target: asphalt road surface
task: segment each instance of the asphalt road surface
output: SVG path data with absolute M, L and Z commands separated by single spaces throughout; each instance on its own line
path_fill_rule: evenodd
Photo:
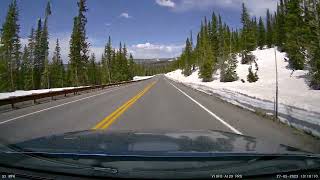
M 263 117 L 225 102 L 213 96 L 208 95 L 172 81 L 162 76 L 156 76 L 148 80 L 111 88 L 103 90 L 70 97 L 13 110 L 0 112 L 0 138 L 13 143 L 50 135 L 76 131 L 87 130 L 113 129 L 118 130 L 150 130 L 154 129 L 183 130 L 192 130 L 209 129 L 229 132 L 251 136 L 263 140 L 291 146 L 312 152 L 320 153 L 320 140 L 287 126 Z

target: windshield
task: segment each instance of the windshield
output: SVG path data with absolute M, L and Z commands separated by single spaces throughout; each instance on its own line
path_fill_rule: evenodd
M 33 1 L 17 0 L 1 0 L 0 7 L 0 167 L 21 168 L 94 176 L 168 178 L 204 177 L 215 178 L 232 170 L 234 175 L 259 175 L 304 170 L 319 170 L 320 131 L 320 3 L 316 0 L 232 0 L 228 1 L 218 0 L 104 0 L 37 0 Z

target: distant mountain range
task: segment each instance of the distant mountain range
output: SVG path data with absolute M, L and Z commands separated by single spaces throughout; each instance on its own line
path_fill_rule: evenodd
M 134 62 L 138 64 L 153 65 L 163 65 L 169 63 L 169 62 L 177 60 L 177 58 L 155 58 L 151 59 L 134 59 Z M 68 68 L 68 64 L 62 64 L 64 65 L 64 69 L 67 70 Z
M 134 59 L 134 61 L 138 64 L 150 64 L 148 63 L 152 64 L 158 62 L 164 62 L 177 60 L 177 58 L 154 58 L 152 59 Z

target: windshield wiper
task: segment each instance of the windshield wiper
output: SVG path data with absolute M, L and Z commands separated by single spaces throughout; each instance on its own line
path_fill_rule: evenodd
M 33 167 L 29 168 L 30 169 L 39 169 L 38 164 L 43 163 L 47 165 L 40 167 L 45 169 L 46 167 L 48 171 L 50 171 L 60 169 L 61 169 L 61 172 L 65 173 L 67 169 L 69 170 L 78 171 L 82 173 L 86 171 L 91 174 L 97 175 L 99 173 L 103 176 L 112 174 L 114 175 L 118 173 L 118 168 L 100 166 L 99 163 L 95 165 L 86 165 L 82 163 L 67 162 L 64 160 L 59 159 L 61 158 L 65 158 L 72 154 L 60 153 L 53 153 L 35 152 L 29 151 L 25 152 L 21 151 L 17 152 L 7 151 L 9 152 L 1 152 L 6 155 L 12 155 L 15 159 L 17 155 L 21 155 L 31 159 L 35 162 Z M 0 162 L 0 165 L 4 166 L 10 166 L 15 168 L 24 167 L 19 165 L 21 165 L 22 164 L 15 165 L 5 164 L 2 162 Z M 69 156 L 71 157 L 66 159 L 77 161 L 75 160 L 77 160 L 75 153 L 74 156 Z M 53 168 L 55 169 L 50 169 Z

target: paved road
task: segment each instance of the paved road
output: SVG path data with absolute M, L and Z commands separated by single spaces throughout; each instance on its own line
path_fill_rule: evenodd
M 74 131 L 93 129 L 140 130 L 160 129 L 181 130 L 194 130 L 207 129 L 231 132 L 256 137 L 263 140 L 289 145 L 313 152 L 320 153 L 320 140 L 304 134 L 291 128 L 225 102 L 213 96 L 208 95 L 185 86 L 171 81 L 162 76 L 157 76 L 148 80 L 118 87 L 113 87 L 102 91 L 98 91 L 49 102 L 19 109 L 0 113 L 0 138 L 5 139 L 10 142 L 18 142 L 44 136 Z

